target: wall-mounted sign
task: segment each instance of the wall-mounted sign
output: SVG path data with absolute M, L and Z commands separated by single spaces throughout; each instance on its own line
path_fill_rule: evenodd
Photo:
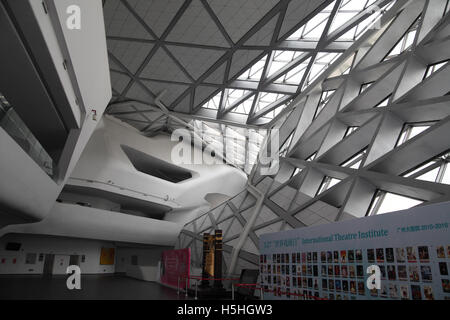
M 114 265 L 115 257 L 115 248 L 101 248 L 100 261 L 100 265 Z
M 260 239 L 260 260 L 261 284 L 265 289 L 267 299 L 375 299 L 414 299 L 419 300 L 450 299 L 450 279 L 449 275 L 450 263 L 450 202 L 413 208 L 403 211 L 365 218 L 262 235 Z M 368 277 L 367 268 L 372 265 L 379 266 L 381 273 L 381 289 L 368 289 L 366 283 Z
M 186 278 L 189 278 L 190 274 L 190 265 L 191 255 L 190 248 L 184 248 L 186 249 L 170 250 L 165 251 L 162 253 L 161 274 L 161 283 L 174 287 L 178 287 L 178 280 L 180 279 L 179 287 L 185 288 L 186 284 Z

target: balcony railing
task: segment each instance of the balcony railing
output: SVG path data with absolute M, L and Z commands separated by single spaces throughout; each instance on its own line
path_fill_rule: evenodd
M 0 92 L 0 125 L 16 142 L 50 177 L 53 177 L 53 160 L 32 133 L 11 105 Z

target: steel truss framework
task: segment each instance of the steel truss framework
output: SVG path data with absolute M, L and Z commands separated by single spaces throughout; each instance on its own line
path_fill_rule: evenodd
M 185 225 L 179 237 L 178 247 L 191 247 L 195 260 L 202 233 L 220 227 L 224 232 L 225 265 L 229 274 L 238 273 L 241 268 L 258 268 L 258 238 L 263 233 L 335 222 L 403 209 L 413 206 L 450 200 L 450 172 L 448 168 L 450 145 L 450 65 L 446 62 L 450 59 L 450 27 L 449 0 L 426 1 L 399 1 L 382 18 L 380 30 L 369 30 L 299 96 L 292 102 L 289 115 L 280 127 L 282 157 L 279 170 L 273 176 L 260 176 L 260 164 L 253 171 L 249 188 L 236 197 Z M 320 102 L 324 92 L 335 90 L 322 108 Z M 254 193 L 252 184 L 260 193 Z
M 106 0 L 104 5 L 113 90 L 113 100 L 106 112 L 133 125 L 146 135 L 154 135 L 162 131 L 171 131 L 183 125 L 151 106 L 155 105 L 174 113 L 190 115 L 190 119 L 208 122 L 208 126 L 224 134 L 230 129 L 238 132 L 244 140 L 249 138 L 249 131 L 241 128 L 265 127 L 270 128 L 284 116 L 282 112 L 293 99 L 318 76 L 368 28 L 383 14 L 390 0 L 271 0 L 228 1 L 196 0 L 151 1 L 139 0 Z M 244 161 L 238 159 L 232 163 L 248 172 L 252 167 L 250 152 L 247 147 L 243 154 Z M 252 152 L 260 150 L 257 144 L 250 144 Z M 231 141 L 227 144 L 238 146 Z

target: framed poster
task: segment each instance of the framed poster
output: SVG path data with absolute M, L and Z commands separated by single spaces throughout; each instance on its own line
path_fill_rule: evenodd
M 115 261 L 115 248 L 106 248 L 102 247 L 101 249 L 100 260 L 100 265 L 113 265 Z
M 260 239 L 260 260 L 261 284 L 266 291 L 265 299 L 298 299 L 357 300 L 366 299 L 421 300 L 450 299 L 450 217 L 449 213 L 450 202 L 412 208 L 408 210 L 323 225 L 308 227 L 262 235 Z M 378 266 L 380 271 L 380 289 L 373 289 L 366 286 L 369 275 L 368 266 Z
M 162 253 L 161 274 L 161 283 L 174 287 L 177 287 L 178 283 L 178 279 L 180 278 L 180 287 L 185 288 L 186 284 L 186 277 L 190 277 L 190 271 L 191 253 L 190 248 L 183 248 L 185 249 L 171 250 L 167 250 Z M 189 279 L 188 281 L 188 287 L 189 285 Z

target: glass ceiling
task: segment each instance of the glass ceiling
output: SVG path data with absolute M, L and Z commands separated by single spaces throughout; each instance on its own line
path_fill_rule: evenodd
M 263 139 L 269 129 L 282 118 L 283 110 L 288 109 L 291 101 L 318 80 L 331 65 L 336 62 L 352 43 L 373 26 L 395 1 L 375 0 L 335 0 L 313 5 L 317 9 L 308 15 L 308 19 L 280 34 L 281 27 L 286 21 L 279 20 L 276 24 L 271 25 L 269 20 L 248 32 L 260 36 L 262 30 L 271 41 L 267 42 L 259 41 L 248 44 L 249 37 L 246 41 L 231 41 L 225 49 L 219 46 L 214 49 L 199 43 L 188 50 L 194 56 L 198 53 L 203 54 L 206 60 L 213 50 L 224 49 L 227 54 L 220 53 L 217 60 L 210 57 L 215 63 L 205 72 L 199 72 L 200 77 L 192 76 L 199 67 L 190 64 L 187 53 L 183 56 L 186 60 L 181 61 L 177 54 L 173 54 L 165 60 L 175 60 L 184 68 L 169 76 L 170 70 L 161 70 L 161 76 L 155 71 L 141 76 L 141 70 L 137 71 L 132 81 L 122 90 L 115 90 L 115 97 L 145 102 L 149 95 L 148 91 L 138 91 L 144 87 L 158 84 L 168 92 L 161 95 L 160 102 L 170 111 L 199 115 L 201 119 L 206 119 L 202 128 L 206 141 L 222 148 L 225 158 L 248 173 L 257 157 L 259 150 L 259 143 L 247 142 L 255 130 L 249 128 L 264 127 L 259 137 Z M 149 131 L 165 130 L 165 125 L 148 120 L 127 119 L 137 126 L 142 126 L 144 132 Z M 316 116 L 324 109 L 333 92 L 323 96 Z M 168 46 L 183 48 L 183 42 L 172 41 Z M 344 62 L 348 68 L 338 71 L 344 75 L 350 71 L 351 63 Z M 400 49 L 407 49 L 410 41 L 408 36 Z M 139 86 L 133 85 L 136 79 L 146 81 Z M 162 66 L 165 61 L 161 55 L 158 64 Z M 114 58 L 111 62 L 117 64 L 122 60 Z M 165 78 L 163 82 L 158 83 L 158 76 Z M 205 60 L 205 65 L 213 62 Z M 282 13 L 277 17 L 286 17 Z M 177 127 L 172 121 L 171 127 Z M 162 91 L 157 88 L 153 92 Z M 381 4 L 386 5 L 380 9 Z
M 215 154 L 223 158 L 227 162 L 240 168 L 249 175 L 255 163 L 262 143 L 268 131 L 264 129 L 255 129 L 245 128 L 198 120 L 194 120 L 190 123 L 194 126 L 196 133 L 200 135 L 210 150 L 214 150 Z
M 287 100 L 300 93 L 299 86 L 303 91 L 312 83 L 334 62 L 339 58 L 342 52 L 305 51 L 297 48 L 293 49 L 281 49 L 275 46 L 273 50 L 258 60 L 241 72 L 237 79 L 241 81 L 258 82 L 258 89 L 272 83 L 289 87 L 295 86 L 294 93 L 282 93 L 283 89 L 280 85 L 276 88 L 281 88 L 279 93 L 273 93 L 261 92 L 252 96 L 252 90 L 240 89 L 224 89 L 203 104 L 202 108 L 211 109 L 245 115 L 250 119 L 259 118 L 259 124 L 269 122 L 281 112 L 286 106 L 283 100 Z M 335 31 L 343 33 L 337 40 L 354 41 L 373 25 L 380 17 L 395 1 L 391 2 L 381 10 L 375 5 L 381 1 L 371 0 L 340 0 L 332 2 L 286 38 L 286 42 L 299 41 L 327 41 L 327 35 Z M 354 24 L 345 25 L 352 19 L 368 12 L 371 14 L 360 17 Z M 336 5 L 340 6 L 333 16 L 333 9 Z M 328 19 L 333 19 L 330 25 L 326 31 Z M 265 108 L 270 107 L 270 112 L 260 112 Z
M 258 91 L 261 86 L 261 91 L 255 94 L 252 90 L 229 88 L 222 90 L 205 103 L 202 108 L 210 109 L 235 114 L 246 115 L 249 119 L 258 118 L 261 123 L 269 123 L 283 110 L 296 95 L 309 86 L 341 56 L 342 52 L 326 52 L 296 49 L 280 49 L 275 46 L 272 51 L 265 55 L 241 72 L 237 79 L 238 81 L 258 82 Z M 390 2 L 381 9 L 376 5 L 381 1 L 373 0 L 338 0 L 332 2 L 286 38 L 287 43 L 302 41 L 313 43 L 327 40 L 328 35 L 337 32 L 341 35 L 335 41 L 355 41 L 377 21 L 396 1 Z M 256 159 L 259 149 L 258 145 L 247 146 L 241 141 L 230 143 L 236 146 L 231 152 L 224 148 L 227 155 L 238 160 L 236 164 L 241 167 L 248 173 L 252 166 L 247 161 Z M 264 92 L 264 86 L 272 83 L 279 86 L 281 92 Z M 244 133 L 228 125 L 224 131 L 226 140 L 233 135 L 228 134 L 228 129 L 248 137 L 248 132 Z M 333 93 L 329 91 L 317 109 L 316 117 Z M 283 92 L 282 86 L 295 87 L 295 94 Z M 328 19 L 333 20 L 327 28 Z M 333 16 L 335 6 L 339 6 Z M 348 67 L 344 74 L 350 72 Z M 352 18 L 357 22 L 351 23 Z M 206 134 L 211 133 L 207 129 Z

